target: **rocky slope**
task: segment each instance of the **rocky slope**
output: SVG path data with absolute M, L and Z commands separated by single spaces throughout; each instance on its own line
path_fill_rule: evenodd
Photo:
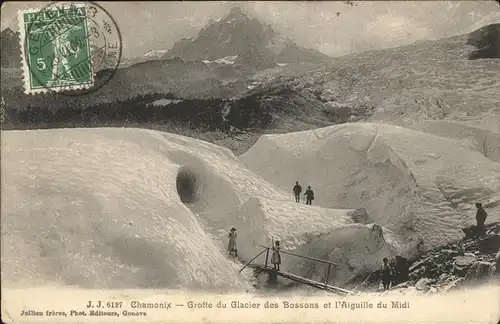
M 478 48 L 470 54 L 469 58 L 471 59 L 500 58 L 500 24 L 492 24 L 474 32 L 469 35 L 468 44 L 473 46 Z
M 398 48 L 354 54 L 335 59 L 334 65 L 327 67 L 317 67 L 300 74 L 281 74 L 255 80 L 255 87 L 249 92 L 263 96 L 273 97 L 277 103 L 285 96 L 275 96 L 273 89 L 291 89 L 287 97 L 306 97 L 317 103 L 318 108 L 310 111 L 296 105 L 283 104 L 279 107 L 284 111 L 290 111 L 287 117 L 293 116 L 296 110 L 300 110 L 312 117 L 321 115 L 321 119 L 333 122 L 358 121 L 380 121 L 406 125 L 422 120 L 453 120 L 471 123 L 479 119 L 486 121 L 500 114 L 500 85 L 498 77 L 500 70 L 500 61 L 494 55 L 500 24 L 485 27 L 469 35 L 464 35 L 436 41 L 423 42 Z M 479 52 L 490 58 L 485 59 L 471 60 Z
M 463 229 L 464 235 L 463 239 L 425 251 L 425 245 L 421 245 L 422 253 L 411 261 L 400 257 L 401 265 L 396 266 L 395 259 L 392 263 L 394 274 L 391 290 L 403 293 L 408 292 L 420 294 L 427 294 L 442 293 L 451 290 L 485 283 L 491 281 L 500 280 L 500 222 L 494 222 L 486 225 L 485 235 L 476 235 L 474 225 Z M 374 271 L 359 284 L 360 278 L 351 282 L 349 286 L 357 291 L 374 291 L 379 290 L 380 271 Z

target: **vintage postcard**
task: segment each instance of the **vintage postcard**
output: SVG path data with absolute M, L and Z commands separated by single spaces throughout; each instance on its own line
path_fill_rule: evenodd
M 125 2 L 115 1 L 6 1 L 1 4 L 1 313 L 3 323 L 451 323 L 500 323 L 500 1 L 317 1 L 311 2 L 161 1 Z

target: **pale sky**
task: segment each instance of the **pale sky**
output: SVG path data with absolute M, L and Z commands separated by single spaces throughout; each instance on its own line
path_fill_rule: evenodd
M 238 5 L 254 16 L 270 24 L 285 37 L 289 37 L 301 45 L 317 49 L 329 55 L 337 56 L 360 51 L 406 45 L 416 41 L 437 39 L 467 33 L 491 23 L 500 23 L 500 6 L 492 1 L 354 1 L 358 6 L 351 7 L 341 2 L 328 1 L 322 2 L 242 2 L 228 1 L 206 2 L 172 2 L 168 1 L 140 2 L 98 1 L 110 13 L 117 22 L 123 37 L 123 57 L 139 56 L 149 50 L 170 49 L 176 41 L 183 37 L 195 36 L 199 29 L 208 23 L 209 19 L 216 19 L 226 15 L 232 6 Z M 46 2 L 7 2 L 2 3 L 1 29 L 8 27 L 17 29 L 17 9 L 47 6 Z

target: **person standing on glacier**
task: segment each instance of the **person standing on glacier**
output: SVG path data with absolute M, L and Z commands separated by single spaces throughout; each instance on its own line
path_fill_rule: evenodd
M 486 217 L 487 219 L 487 214 L 485 210 L 483 208 L 481 203 L 476 203 L 477 212 L 476 214 L 477 228 L 476 226 L 478 235 L 484 235 L 485 233 L 485 228 L 484 228 Z
M 239 256 L 237 254 L 237 249 L 236 240 L 237 236 L 236 229 L 233 227 L 230 232 L 229 234 L 229 238 L 228 249 L 230 255 L 234 255 L 235 257 Z
M 302 191 L 302 187 L 300 186 L 298 180 L 293 188 L 293 192 L 295 197 L 296 202 L 299 203 L 300 203 L 300 195 Z
M 275 244 L 276 245 L 272 247 L 273 251 L 271 259 L 271 263 L 272 263 L 275 270 L 279 271 L 280 269 L 281 260 L 280 251 L 280 242 L 276 240 Z
M 386 290 L 390 289 L 389 288 L 391 283 L 392 271 L 387 258 L 383 258 L 383 263 L 381 271 L 381 280 L 383 285 L 383 289 Z
M 306 199 L 306 203 L 307 205 L 311 205 L 312 204 L 312 200 L 314 200 L 314 193 L 310 186 L 308 186 L 306 191 L 304 195 L 305 195 Z

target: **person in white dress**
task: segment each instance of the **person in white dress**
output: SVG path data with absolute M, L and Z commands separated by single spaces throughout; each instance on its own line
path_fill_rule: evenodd
M 229 250 L 230 255 L 235 255 L 233 256 L 237 257 L 237 249 L 236 240 L 237 236 L 236 229 L 233 227 L 230 232 L 229 235 L 228 252 Z
M 271 261 L 275 270 L 279 271 L 280 269 L 281 260 L 280 251 L 280 242 L 276 240 L 275 245 L 273 248 L 273 251 Z

